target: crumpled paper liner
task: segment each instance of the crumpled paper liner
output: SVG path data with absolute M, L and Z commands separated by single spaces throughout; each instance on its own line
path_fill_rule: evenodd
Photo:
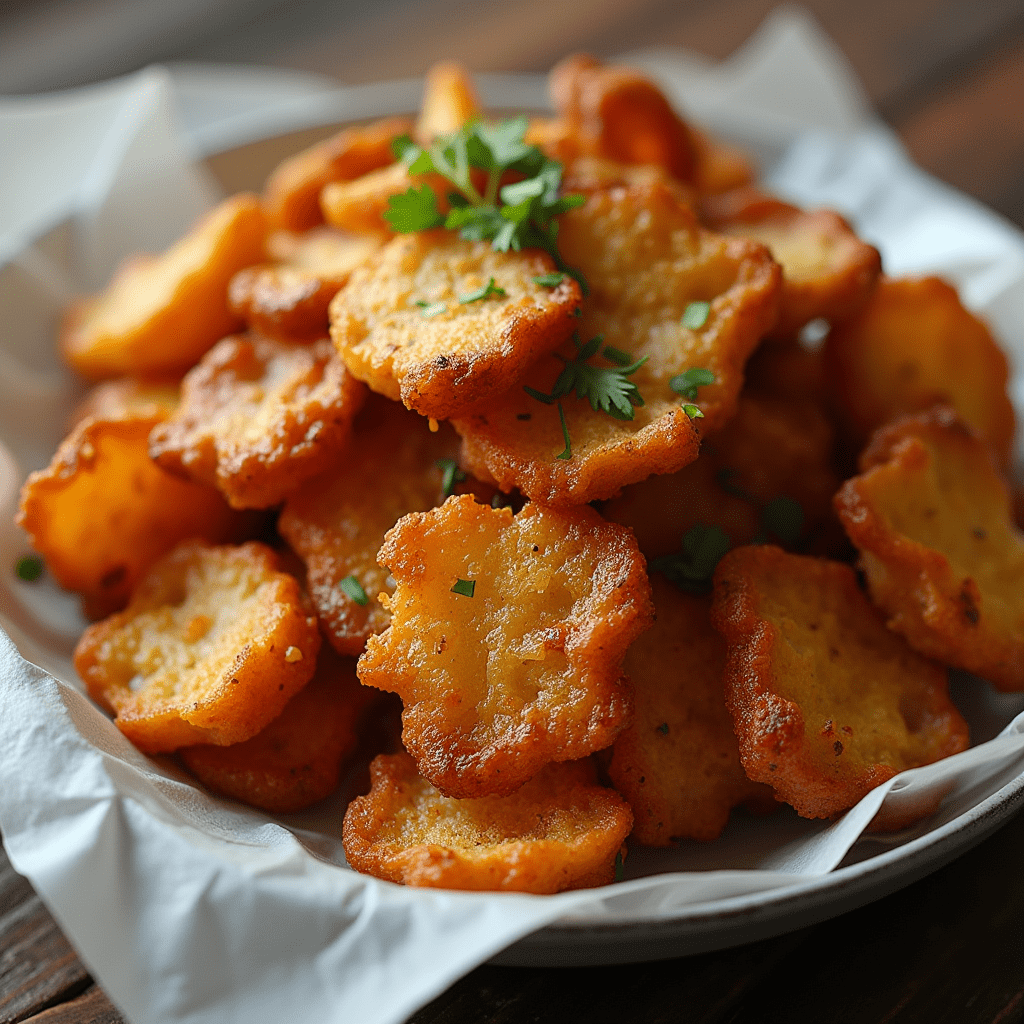
M 831 896 L 833 887 L 876 863 L 897 872 L 908 858 L 939 847 L 952 850 L 1021 802 L 1024 789 L 1024 695 L 999 695 L 978 681 L 958 681 L 956 697 L 971 724 L 975 747 L 944 762 L 898 775 L 834 823 L 804 821 L 787 810 L 765 819 L 737 813 L 719 842 L 632 851 L 623 884 L 550 897 L 406 889 L 353 873 L 342 866 L 340 797 L 278 821 L 204 794 L 168 759 L 146 759 L 83 696 L 69 656 L 82 625 L 75 600 L 46 582 L 24 584 L 9 571 L 0 575 L 0 680 L 0 822 L 10 859 L 36 887 L 111 998 L 135 1022 L 357 1021 L 396 1024 L 480 962 L 552 922 L 558 926 L 534 939 L 550 962 L 572 960 L 571 945 L 601 944 L 602 926 L 623 923 L 637 934 L 692 917 L 708 922 L 706 948 L 715 946 L 714 917 L 742 908 L 768 922 L 790 893 Z M 62 305 L 73 292 L 102 284 L 125 253 L 166 246 L 215 196 L 210 180 L 190 155 L 210 148 L 218 133 L 237 142 L 319 120 L 390 112 L 409 100 L 408 84 L 336 91 L 291 77 L 282 103 L 267 106 L 268 79 L 231 72 L 230 110 L 224 110 L 223 71 L 213 77 L 205 121 L 202 74 L 151 69 L 130 78 L 65 95 L 0 103 L 0 138 L 19 141 L 18 200 L 0 208 L 0 306 L 7 327 L 0 348 L 0 544 L 9 567 L 28 547 L 11 520 L 23 475 L 51 458 L 77 394 L 54 354 L 53 334 Z M 783 11 L 736 57 L 716 68 L 677 52 L 648 51 L 628 58 L 659 77 L 693 118 L 747 147 L 761 162 L 768 185 L 802 205 L 832 205 L 850 217 L 894 273 L 939 273 L 958 284 L 967 303 L 990 319 L 1016 366 L 1015 401 L 1024 410 L 1024 240 L 1014 227 L 913 168 L 892 135 L 868 119 L 856 85 L 829 42 L 798 12 Z M 541 82 L 528 77 L 483 82 L 489 102 L 537 103 Z M 902 831 L 877 833 L 876 828 L 938 803 L 938 810 Z M 178 90 L 187 98 L 184 133 L 175 107 Z M 662 952 L 654 938 L 643 955 Z

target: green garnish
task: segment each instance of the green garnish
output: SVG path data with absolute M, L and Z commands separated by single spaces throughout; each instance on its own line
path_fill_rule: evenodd
M 455 484 L 466 480 L 466 473 L 460 469 L 456 461 L 450 458 L 442 458 L 435 461 L 435 466 L 442 471 L 442 492 L 445 498 L 451 495 Z
M 728 551 L 731 545 L 729 538 L 719 527 L 697 524 L 683 535 L 680 552 L 653 559 L 650 563 L 651 568 L 662 573 L 681 589 L 693 593 L 706 593 L 710 588 L 710 582 L 719 561 Z
M 663 722 L 662 724 L 657 727 L 657 731 L 663 735 L 667 735 L 669 732 L 669 726 L 667 722 Z
M 697 330 L 705 325 L 709 317 L 711 305 L 708 301 L 695 301 L 688 304 L 681 318 L 681 325 L 686 328 L 692 330 Z
M 765 504 L 760 513 L 760 529 L 758 535 L 753 539 L 753 543 L 766 543 L 770 534 L 776 536 L 783 544 L 791 547 L 797 544 L 803 530 L 804 522 L 804 512 L 799 502 L 786 496 L 778 496 Z
M 713 372 L 705 368 L 693 367 L 671 378 L 669 383 L 672 390 L 681 396 L 691 401 L 696 401 L 699 387 L 714 384 L 716 379 Z
M 19 579 L 28 582 L 33 582 L 37 580 L 42 576 L 44 569 L 44 564 L 42 559 L 37 556 L 25 556 L 17 560 L 15 571 Z
M 444 302 L 430 303 L 423 301 L 416 301 L 416 305 L 420 308 L 422 317 L 432 317 L 444 312 L 448 309 Z
M 560 460 L 571 460 L 572 456 L 571 443 L 568 431 L 563 408 L 562 403 L 558 400 L 557 407 L 565 446 L 562 452 L 555 457 Z
M 577 279 L 585 295 L 588 289 L 581 273 L 565 264 L 557 248 L 558 216 L 586 201 L 583 195 L 558 196 L 563 166 L 547 158 L 539 148 L 524 143 L 529 119 L 521 117 L 489 125 L 477 120 L 468 123 L 459 131 L 438 139 L 428 148 L 421 148 L 406 135 L 394 141 L 392 148 L 397 158 L 407 163 L 410 174 L 437 173 L 458 190 L 447 195 L 451 208 L 447 216 L 440 215 L 434 190 L 426 184 L 411 187 L 404 193 L 390 197 L 384 217 L 396 232 L 405 233 L 443 226 L 458 231 L 463 240 L 489 240 L 495 251 L 541 248 L 550 254 L 559 270 Z M 488 174 L 482 194 L 475 186 L 470 172 L 475 168 Z M 523 180 L 502 186 L 501 179 L 506 170 L 523 175 Z
M 346 577 L 339 582 L 338 586 L 352 601 L 361 606 L 365 606 L 368 602 L 369 598 L 365 590 L 354 574 Z
M 495 286 L 495 280 L 492 276 L 487 284 L 457 299 L 460 304 L 466 304 L 482 300 L 491 296 L 504 297 L 508 294 L 503 288 Z
M 472 598 L 475 590 L 475 581 L 465 580 L 459 578 L 451 589 L 452 593 Z
M 630 354 L 612 346 L 605 346 L 602 351 L 602 355 L 611 362 L 615 363 L 617 366 L 624 367 L 629 365 L 634 361 Z
M 532 278 L 533 282 L 541 286 L 553 288 L 561 284 L 566 275 L 560 272 L 552 272 L 542 275 L 536 276 Z

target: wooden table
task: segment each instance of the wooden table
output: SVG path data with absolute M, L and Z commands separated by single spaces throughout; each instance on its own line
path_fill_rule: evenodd
M 976 848 L 923 881 L 830 922 L 751 945 L 696 957 L 629 966 L 580 969 L 479 968 L 413 1017 L 414 1024 L 632 1022 L 911 1021 L 1006 1024 L 1024 1019 L 1024 816 L 1019 816 Z M 248 25 L 234 26 L 168 56 L 270 63 L 322 72 L 351 83 L 421 74 L 435 60 L 453 56 L 477 71 L 542 71 L 570 50 L 588 50 L 604 57 L 647 45 L 680 45 L 718 59 L 727 55 L 749 35 L 773 6 L 769 0 L 583 0 L 524 0 L 502 4 L 467 0 L 426 0 L 418 4 L 389 2 L 353 15 L 345 26 L 323 28 L 332 6 L 325 2 L 276 6 Z M 810 0 L 806 4 L 848 57 L 880 116 L 898 132 L 920 165 L 1024 226 L 1024 8 L 1018 0 Z M 117 1022 L 123 1019 L 91 978 L 30 886 L 0 860 L 0 1023 L 27 1020 L 37 1024 Z

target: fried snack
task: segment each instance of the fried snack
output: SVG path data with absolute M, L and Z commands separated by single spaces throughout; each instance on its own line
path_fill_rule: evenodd
M 580 156 L 566 163 L 562 180 L 562 188 L 565 193 L 589 193 L 619 187 L 660 185 L 671 192 L 679 203 L 686 206 L 697 207 L 697 194 L 693 189 L 674 178 L 662 167 L 655 165 L 638 165 L 626 164 L 604 158 L 589 156 Z
M 912 647 L 929 656 L 984 677 L 1001 690 L 1024 691 L 1024 535 L 1013 523 L 1009 490 L 984 442 L 946 406 L 925 413 L 904 417 L 878 431 L 861 457 L 861 474 L 847 481 L 835 498 L 840 519 L 859 552 L 872 598 L 887 616 L 889 627 L 903 635 Z
M 357 723 L 368 704 L 377 694 L 357 682 L 354 660 L 340 658 L 327 646 L 319 652 L 316 672 L 310 682 L 291 698 L 280 715 L 251 739 L 228 746 L 201 745 L 182 748 L 178 754 L 187 767 L 208 789 L 275 814 L 298 811 L 330 795 L 337 786 L 342 765 L 353 756 L 358 744 Z
M 532 361 L 566 341 L 578 321 L 572 316 L 581 299 L 579 287 L 568 275 L 553 289 L 533 280 L 556 270 L 551 256 L 539 250 L 496 252 L 488 242 L 467 242 L 444 230 L 397 236 L 382 251 L 375 262 L 356 269 L 346 287 L 335 297 L 330 309 L 332 339 L 350 372 L 375 390 L 428 417 L 440 420 L 457 415 L 512 388 Z M 499 292 L 484 294 L 490 281 Z
M 343 842 L 348 863 L 357 870 L 400 884 L 470 890 L 516 891 L 543 894 L 607 884 L 614 880 L 616 861 L 633 820 L 627 804 L 614 791 L 596 784 L 594 767 L 587 761 L 549 765 L 511 796 L 457 800 L 444 796 L 417 773 L 414 760 L 405 753 L 378 756 L 371 765 L 372 790 L 351 802 L 344 818 Z
M 413 132 L 414 137 L 420 144 L 427 146 L 438 137 L 456 132 L 467 122 L 481 115 L 481 106 L 471 78 L 463 66 L 455 62 L 440 62 L 434 64 L 427 73 L 420 113 Z
M 133 590 L 151 564 L 185 538 L 200 536 L 215 542 L 230 539 L 244 526 L 215 489 L 175 478 L 154 464 L 147 453 L 149 432 L 168 415 L 166 406 L 144 401 L 141 408 L 115 407 L 131 386 L 122 383 L 119 399 L 112 389 L 94 399 L 96 410 L 109 409 L 103 416 L 86 416 L 62 443 L 47 469 L 31 474 L 23 487 L 17 520 L 61 587 L 81 595 L 85 615 L 97 619 L 123 607 Z
M 657 574 L 651 579 L 657 621 L 628 651 L 624 666 L 634 688 L 636 712 L 634 722 L 616 741 L 607 773 L 615 788 L 627 798 L 634 812 L 633 838 L 646 845 L 666 846 L 683 837 L 707 841 L 717 838 L 727 823 L 732 808 L 744 802 L 768 807 L 774 803 L 770 789 L 748 779 L 739 761 L 739 752 L 724 694 L 725 643 L 709 622 L 709 599 L 683 593 Z
M 150 436 L 150 455 L 163 469 L 218 488 L 234 508 L 267 508 L 280 502 L 307 479 L 332 465 L 346 444 L 353 419 L 365 397 L 365 389 L 344 368 L 327 339 L 308 345 L 294 345 L 255 335 L 224 338 L 184 377 L 180 407 L 170 418 L 155 427 Z
M 351 234 L 328 226 L 321 226 L 302 233 L 276 231 L 267 236 L 267 254 L 277 263 L 306 272 L 324 282 L 341 287 L 349 280 L 352 270 L 374 254 L 387 239 L 386 235 Z
M 885 624 L 858 586 L 855 571 L 846 564 L 788 554 L 770 545 L 737 548 L 722 559 L 715 574 L 712 620 L 728 645 L 725 682 L 727 704 L 732 715 L 743 765 L 750 779 L 768 784 L 803 817 L 830 817 L 853 805 L 872 788 L 905 769 L 928 764 L 968 747 L 968 726 L 949 699 L 945 668 L 917 654 Z
M 93 699 L 115 714 L 115 724 L 142 751 L 153 754 L 199 743 L 226 745 L 245 741 L 266 727 L 313 675 L 320 639 L 315 617 L 308 612 L 295 578 L 279 571 L 275 552 L 258 542 L 216 548 L 199 541 L 185 541 L 153 566 L 133 594 L 127 609 L 87 628 L 75 651 L 75 667 Z
M 168 415 L 176 409 L 179 399 L 178 381 L 144 381 L 131 378 L 119 378 L 101 383 L 89 389 L 84 399 L 76 407 L 70 419 L 70 429 L 88 417 L 100 420 L 121 419 L 135 415 L 159 419 Z
M 227 305 L 227 284 L 238 270 L 264 260 L 265 220 L 256 197 L 243 192 L 222 202 L 161 256 L 137 256 L 120 269 L 104 292 L 73 304 L 62 323 L 59 340 L 62 354 L 73 369 L 90 381 L 119 376 L 151 377 L 181 375 L 219 339 L 240 326 L 240 321 Z
M 860 448 L 874 430 L 900 414 L 918 412 L 940 402 L 948 404 L 992 447 L 1002 467 L 1008 465 L 1015 429 L 1014 410 L 1007 393 L 1008 364 L 985 323 L 964 309 L 953 287 L 934 277 L 918 279 L 881 279 L 867 306 L 853 319 L 835 327 L 826 338 L 824 349 L 825 373 L 849 438 Z
M 388 573 L 375 560 L 387 531 L 407 513 L 425 511 L 444 500 L 442 470 L 436 463 L 457 454 L 458 441 L 446 425 L 432 433 L 423 419 L 396 403 L 372 396 L 356 421 L 350 445 L 335 467 L 306 483 L 288 498 L 278 524 L 280 533 L 306 565 L 308 590 L 329 642 L 342 654 L 360 655 L 370 634 L 383 632 L 391 616 L 377 595 L 394 592 Z M 349 585 L 349 593 L 341 583 L 352 578 L 363 593 Z
M 304 231 L 324 222 L 319 200 L 321 190 L 330 183 L 353 180 L 395 162 L 391 147 L 393 140 L 413 129 L 411 120 L 404 117 L 393 117 L 343 129 L 335 135 L 283 161 L 266 181 L 262 201 L 271 228 Z
M 805 211 L 748 186 L 705 200 L 702 206 L 703 219 L 711 228 L 724 234 L 756 240 L 766 245 L 783 268 L 782 308 L 775 331 L 783 336 L 794 333 L 812 320 L 821 318 L 834 322 L 849 318 L 867 302 L 881 272 L 881 258 L 877 250 L 860 240 L 846 221 L 832 210 Z
M 451 496 L 439 509 L 404 517 L 387 535 L 378 557 L 396 580 L 390 629 L 370 639 L 357 667 L 362 683 L 398 693 L 403 698 L 403 742 L 422 774 L 446 795 L 460 798 L 510 794 L 550 762 L 577 759 L 609 745 L 628 722 L 632 701 L 620 667 L 627 647 L 651 622 L 650 592 L 643 561 L 628 530 L 605 522 L 588 507 L 559 512 L 528 504 L 514 517 L 509 509 L 478 505 L 470 495 Z
M 701 196 L 712 196 L 748 185 L 755 179 L 755 170 L 745 153 L 720 141 L 708 133 L 690 124 L 689 129 L 696 156 L 692 184 Z
M 691 211 L 660 183 L 594 192 L 585 205 L 563 215 L 559 237 L 564 259 L 582 271 L 591 289 L 578 325 L 584 342 L 596 335 L 631 358 L 648 360 L 631 376 L 645 401 L 630 421 L 616 419 L 574 395 L 560 399 L 571 444 L 571 459 L 562 455 L 565 443 L 557 411 L 516 388 L 486 408 L 453 422 L 463 439 L 462 461 L 478 478 L 494 480 L 504 492 L 517 488 L 534 500 L 560 507 L 610 497 L 626 484 L 680 469 L 698 456 L 698 433 L 670 382 L 691 367 L 712 371 L 716 383 L 701 388 L 695 404 L 702 410 L 701 434 L 720 428 L 734 414 L 745 360 L 776 319 L 781 271 L 762 245 L 703 232 Z M 547 356 L 536 363 L 522 383 L 549 395 L 564 363 Z M 709 303 L 706 321 L 697 330 L 682 326 L 682 316 L 694 300 Z M 559 353 L 567 360 L 577 356 L 572 344 Z

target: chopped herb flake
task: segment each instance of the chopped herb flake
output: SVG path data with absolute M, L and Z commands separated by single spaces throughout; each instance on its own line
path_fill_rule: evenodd
M 552 288 L 556 287 L 562 283 L 566 276 L 563 272 L 553 272 L 542 275 L 536 276 L 532 278 L 533 282 L 541 286 Z
M 459 578 L 451 589 L 452 593 L 472 598 L 475 590 L 475 581 L 469 580 L 464 580 Z
M 697 524 L 683 536 L 681 548 L 678 553 L 653 559 L 650 563 L 651 568 L 662 573 L 681 589 L 693 593 L 706 593 L 710 588 L 710 582 L 718 563 L 731 546 L 729 538 L 719 527 Z
M 670 385 L 673 391 L 692 402 L 697 400 L 699 387 L 714 384 L 716 379 L 713 372 L 704 368 L 693 367 L 671 378 Z
M 363 587 L 358 580 L 355 575 L 350 575 L 342 579 L 338 584 L 340 588 L 352 601 L 361 606 L 365 606 L 369 599 Z
M 503 288 L 495 286 L 495 280 L 492 276 L 487 284 L 463 296 L 459 297 L 458 302 L 461 304 L 466 304 L 482 300 L 491 296 L 500 297 L 504 297 L 508 294 Z
M 417 301 L 415 304 L 420 308 L 422 316 L 428 318 L 438 315 L 447 311 L 447 307 L 445 303 L 441 302 L 434 303 L 430 303 L 423 301 Z
M 24 556 L 17 561 L 15 568 L 15 572 L 19 579 L 29 582 L 33 582 L 37 580 L 42 576 L 44 569 L 44 564 L 42 559 L 37 556 Z
M 663 722 L 662 724 L 657 727 L 657 731 L 663 735 L 667 735 L 669 732 L 669 726 L 667 722 Z
M 451 496 L 455 484 L 466 480 L 466 473 L 460 469 L 456 461 L 450 458 L 443 458 L 436 460 L 435 465 L 442 473 L 442 493 L 446 497 Z
M 431 188 L 426 184 L 418 186 L 412 186 L 404 193 L 393 195 L 388 200 L 389 205 L 383 216 L 396 232 L 403 233 L 425 230 L 442 226 L 445 222 L 437 207 L 437 197 Z
M 711 305 L 708 301 L 695 301 L 688 304 L 681 318 L 681 325 L 686 328 L 691 330 L 695 330 L 699 329 L 705 325 L 709 317 Z
M 562 403 L 558 400 L 557 405 L 561 428 L 565 446 L 563 451 L 555 457 L 560 460 L 571 460 L 572 456 L 571 444 L 563 408 Z

